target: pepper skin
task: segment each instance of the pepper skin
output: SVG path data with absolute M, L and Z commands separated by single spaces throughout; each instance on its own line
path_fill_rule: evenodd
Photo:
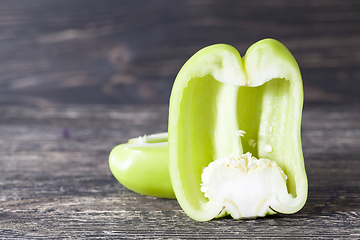
M 303 100 L 302 78 L 296 60 L 284 45 L 274 39 L 264 39 L 252 45 L 242 59 L 237 50 L 228 45 L 222 44 L 212 45 L 201 50 L 188 60 L 177 75 L 170 98 L 169 119 L 169 168 L 171 181 L 177 200 L 184 211 L 192 218 L 199 221 L 205 221 L 231 213 L 234 218 L 241 218 L 243 213 L 233 214 L 220 203 L 211 203 L 201 190 L 202 181 L 201 176 L 205 168 L 213 161 L 230 156 L 240 159 L 243 154 L 248 152 L 257 158 L 269 159 L 280 168 L 278 175 L 284 174 L 288 177 L 284 185 L 287 196 L 275 194 L 267 212 L 263 212 L 261 216 L 278 212 L 288 214 L 297 212 L 303 207 L 307 198 L 307 180 L 302 152 L 300 131 Z M 230 182 L 230 186 L 224 188 L 230 191 L 239 191 Z M 257 191 L 251 185 L 246 187 L 252 191 Z M 231 202 L 229 209 L 238 207 Z M 214 183 L 221 184 L 222 179 Z
M 127 143 L 116 146 L 111 152 L 109 158 L 109 164 L 111 171 L 117 180 L 123 185 L 129 189 L 140 194 L 163 198 L 175 198 L 175 196 L 171 185 L 168 167 L 168 154 L 167 133 L 161 133 L 130 139 Z

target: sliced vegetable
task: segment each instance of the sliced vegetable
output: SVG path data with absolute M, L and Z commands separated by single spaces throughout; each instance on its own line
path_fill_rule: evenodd
M 114 175 L 123 185 L 136 192 L 147 195 L 170 198 L 174 197 L 169 178 L 168 165 L 173 189 L 182 208 L 193 219 L 203 221 L 229 214 L 236 219 L 245 218 L 253 218 L 279 212 L 288 214 L 299 211 L 307 200 L 307 180 L 302 153 L 300 131 L 303 96 L 301 75 L 297 63 L 286 47 L 276 40 L 265 39 L 251 46 L 242 59 L 239 54 L 233 47 L 223 44 L 213 45 L 201 50 L 188 60 L 177 76 L 171 95 L 169 114 L 169 164 L 168 162 L 167 133 L 132 139 L 126 144 L 119 145 L 110 153 L 110 168 Z
M 109 159 L 109 165 L 112 173 L 120 183 L 129 189 L 138 193 L 151 196 L 163 198 L 175 198 L 175 196 L 171 185 L 168 168 L 168 152 L 167 133 L 160 133 L 131 139 L 127 142 L 129 143 L 119 145 L 111 151 Z
M 192 218 L 199 221 L 204 221 L 230 214 L 235 218 L 252 218 L 278 212 L 290 214 L 299 211 L 305 203 L 307 196 L 307 181 L 302 152 L 300 130 L 303 99 L 302 79 L 297 63 L 286 47 L 276 40 L 266 39 L 256 43 L 250 47 L 242 59 L 237 50 L 228 45 L 220 44 L 207 47 L 199 51 L 184 64 L 175 81 L 171 95 L 169 113 L 169 166 L 171 181 L 177 200 L 185 212 Z

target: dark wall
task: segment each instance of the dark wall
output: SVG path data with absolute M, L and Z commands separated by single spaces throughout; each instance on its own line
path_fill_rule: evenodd
M 16 104 L 49 105 L 59 103 L 167 103 L 175 76 L 185 61 L 198 50 L 205 46 L 216 43 L 227 43 L 237 47 L 242 55 L 251 44 L 261 39 L 269 37 L 277 39 L 286 45 L 298 61 L 303 75 L 306 102 L 343 102 L 356 103 L 360 102 L 360 1 L 343 0 L 295 1 L 278 0 L 224 1 L 206 1 L 196 0 L 176 1 L 156 0 L 146 1 L 68 0 L 54 1 L 44 0 L 20 1 L 6 0 L 0 2 L 0 104 Z

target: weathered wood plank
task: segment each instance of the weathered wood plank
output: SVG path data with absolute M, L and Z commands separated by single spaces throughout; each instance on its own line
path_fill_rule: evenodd
M 150 2 L 137 0 L 125 1 L 68 0 L 56 1 L 39 0 L 27 1 L 0 1 L 0 103 L 25 103 L 33 105 L 51 105 L 58 103 L 167 103 L 174 78 L 182 65 L 189 57 L 204 46 L 216 43 L 228 43 L 238 48 L 242 55 L 250 45 L 260 39 L 270 37 L 280 40 L 292 51 L 303 72 L 306 102 L 359 102 L 360 76 L 360 2 L 355 0 L 313 1 L 281 1 L 277 0 L 229 1 L 174 1 L 154 0 Z
M 305 239 L 316 238 L 360 238 L 360 105 L 306 105 L 303 116 L 303 145 L 309 184 L 309 197 L 305 206 L 300 212 L 293 215 L 277 215 L 254 220 L 237 221 L 229 218 L 202 223 L 191 220 L 181 209 L 175 200 L 158 199 L 139 195 L 126 189 L 112 177 L 107 163 L 108 154 L 113 147 L 131 137 L 165 131 L 167 126 L 167 105 L 133 106 L 73 106 L 50 108 L 3 106 L 0 110 L 0 239 L 77 238 L 81 239 L 102 238 L 131 239 L 188 238 L 192 239 L 287 238 Z

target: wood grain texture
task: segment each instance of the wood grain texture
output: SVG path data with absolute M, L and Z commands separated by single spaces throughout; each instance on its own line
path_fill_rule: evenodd
M 143 1 L 139 0 L 125 1 L 70 0 L 54 1 L 43 0 L 19 1 L 4 0 L 0 2 L 0 103 L 25 104 L 40 106 L 52 106 L 58 103 L 86 103 L 90 104 L 123 103 L 167 103 L 175 76 L 185 61 L 202 47 L 217 43 L 227 43 L 236 47 L 242 55 L 251 44 L 261 39 L 269 37 L 280 40 L 289 48 L 298 61 L 303 73 L 305 92 L 305 101 L 310 102 L 348 102 L 358 103 L 360 99 L 360 2 L 356 0 L 328 0 L 284 1 L 280 0 L 226 1 L 167 1 L 163 0 Z
M 303 147 L 309 183 L 309 198 L 304 208 L 298 213 L 291 215 L 278 215 L 252 220 L 238 221 L 228 218 L 206 222 L 197 222 L 190 219 L 181 209 L 176 200 L 156 199 L 131 192 L 118 183 L 108 168 L 108 155 L 111 149 L 131 137 L 165 131 L 167 127 L 168 105 L 157 105 L 139 106 L 74 105 L 42 108 L 18 106 L 2 106 L 0 110 L 0 239 L 49 239 L 53 238 L 102 239 L 232 239 L 247 238 L 302 239 L 323 238 L 328 239 L 339 238 L 360 239 L 360 105 L 306 105 L 304 109 L 302 131 Z

